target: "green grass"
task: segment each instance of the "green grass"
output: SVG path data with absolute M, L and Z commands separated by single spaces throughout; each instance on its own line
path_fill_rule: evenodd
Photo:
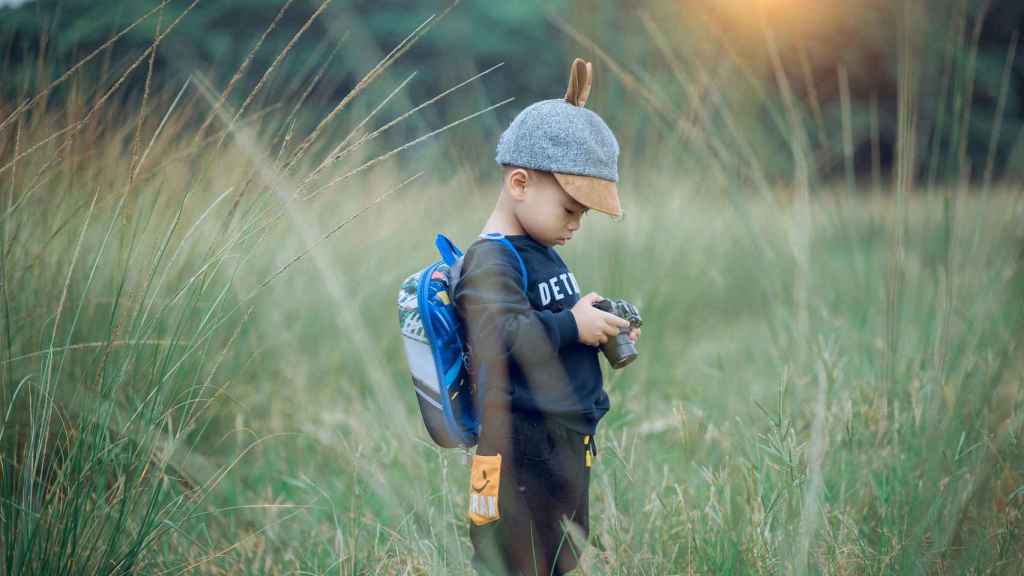
M 430 240 L 440 230 L 466 246 L 478 231 L 498 192 L 497 169 L 478 179 L 442 153 L 409 149 L 307 199 L 291 195 L 346 133 L 335 126 L 286 169 L 305 135 L 289 135 L 287 110 L 249 111 L 219 145 L 231 108 L 209 126 L 210 139 L 195 145 L 193 131 L 217 97 L 196 77 L 176 106 L 173 95 L 153 95 L 139 108 L 113 103 L 69 135 L 45 141 L 89 106 L 25 110 L 0 130 L 1 409 L 0 571 L 6 574 L 135 573 L 468 574 L 467 470 L 459 453 L 433 448 L 419 420 L 400 345 L 395 300 L 401 279 L 435 258 Z M 1016 189 L 921 188 L 875 194 L 832 187 L 755 189 L 724 167 L 748 161 L 740 155 L 695 171 L 670 149 L 656 156 L 623 158 L 626 219 L 617 223 L 589 215 L 574 243 L 561 251 L 584 289 L 634 301 L 645 318 L 639 361 L 619 373 L 604 369 L 613 409 L 600 426 L 592 489 L 592 546 L 582 563 L 585 574 L 879 574 L 1014 573 L 1024 562 L 1024 399 L 1021 394 L 1022 201 Z M 324 171 L 324 184 L 381 155 L 365 146 Z M 433 169 L 413 179 L 404 161 L 421 154 Z M 735 133 L 712 134 L 727 144 Z

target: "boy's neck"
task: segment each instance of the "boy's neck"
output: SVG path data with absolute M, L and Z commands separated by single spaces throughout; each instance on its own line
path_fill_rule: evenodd
M 482 234 L 491 233 L 499 233 L 506 236 L 519 235 L 527 234 L 518 221 L 513 211 L 508 208 L 503 202 L 499 201 L 495 208 L 483 227 Z

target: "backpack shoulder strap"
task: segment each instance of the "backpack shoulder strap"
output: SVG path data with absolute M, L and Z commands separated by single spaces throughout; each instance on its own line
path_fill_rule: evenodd
M 438 233 L 435 239 L 435 244 L 444 262 L 449 266 L 454 265 L 457 259 L 463 256 L 462 251 L 448 238 L 443 234 Z
M 514 246 L 503 234 L 497 232 L 481 233 L 480 238 L 499 241 L 507 247 L 515 256 L 519 265 L 523 281 L 523 288 L 524 292 L 528 292 L 528 287 L 527 272 L 524 261 Z

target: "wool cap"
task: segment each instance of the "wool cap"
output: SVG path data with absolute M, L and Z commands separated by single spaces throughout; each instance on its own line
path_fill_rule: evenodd
M 521 111 L 499 138 L 495 159 L 500 165 L 523 167 L 552 173 L 566 192 L 583 205 L 616 217 L 622 214 L 617 190 L 619 145 L 611 130 L 598 114 L 584 107 L 591 85 L 591 63 L 576 58 L 571 69 L 569 86 L 565 98 L 544 100 L 532 104 Z

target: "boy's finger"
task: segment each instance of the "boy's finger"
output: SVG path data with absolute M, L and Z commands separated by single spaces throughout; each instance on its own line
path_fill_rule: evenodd
M 606 322 L 610 323 L 620 328 L 626 328 L 630 326 L 630 322 L 620 317 L 613 314 L 607 312 L 601 311 Z

